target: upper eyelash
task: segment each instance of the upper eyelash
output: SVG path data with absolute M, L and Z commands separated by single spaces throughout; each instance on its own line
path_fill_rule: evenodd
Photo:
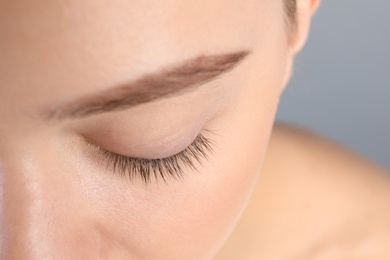
M 147 159 L 130 157 L 115 153 L 99 147 L 100 161 L 106 168 L 106 170 L 110 170 L 117 174 L 124 177 L 127 177 L 131 180 L 138 177 L 141 178 L 144 183 L 149 183 L 153 176 L 155 180 L 162 178 L 164 182 L 167 182 L 167 178 L 171 177 L 175 179 L 182 178 L 184 175 L 183 167 L 186 166 L 196 171 L 195 160 L 201 165 L 203 159 L 209 160 L 208 154 L 209 152 L 213 153 L 213 142 L 200 133 L 190 145 L 182 151 L 170 157 L 155 159 Z

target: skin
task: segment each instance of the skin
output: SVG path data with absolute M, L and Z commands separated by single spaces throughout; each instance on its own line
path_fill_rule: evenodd
M 277 124 L 273 130 L 264 164 L 253 194 L 238 224 L 218 255 L 214 260 L 233 260 L 245 256 L 245 260 L 268 259 L 316 260 L 336 260 L 389 259 L 390 229 L 390 203 L 390 176 L 389 172 L 351 151 L 330 140 L 303 129 L 283 124 Z
M 254 188 L 264 160 L 280 95 L 289 78 L 294 55 L 302 48 L 307 36 L 311 17 L 317 6 L 317 1 L 298 0 L 297 31 L 290 31 L 286 22 L 283 2 L 271 0 L 254 1 L 216 0 L 202 2 L 193 0 L 141 1 L 111 1 L 109 5 L 99 1 L 55 1 L 37 0 L 33 3 L 18 0 L 0 2 L 0 123 L 1 223 L 1 259 L 211 259 L 221 248 L 238 222 Z M 201 54 L 214 54 L 232 52 L 243 49 L 250 50 L 252 54 L 230 73 L 196 91 L 146 104 L 118 112 L 112 112 L 81 119 L 52 122 L 36 116 L 42 107 L 53 107 L 108 88 L 114 84 L 136 78 L 144 74 Z M 146 185 L 139 179 L 127 180 L 92 160 L 90 150 L 81 137 L 92 138 L 96 144 L 111 150 L 127 151 L 129 156 L 172 155 L 170 142 L 174 148 L 182 151 L 200 129 L 211 129 L 215 134 L 204 133 L 215 143 L 214 153 L 200 165 L 196 163 L 198 172 L 186 167 L 184 180 L 155 181 Z M 237 252 L 244 252 L 242 247 L 236 247 Z

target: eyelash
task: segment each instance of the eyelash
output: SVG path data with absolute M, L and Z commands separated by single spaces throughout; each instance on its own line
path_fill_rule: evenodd
M 99 160 L 106 168 L 106 170 L 110 170 L 117 174 L 124 177 L 128 177 L 132 181 L 135 177 L 140 177 L 144 183 L 149 183 L 153 176 L 156 181 L 160 177 L 166 183 L 168 177 L 176 179 L 182 179 L 184 176 L 183 165 L 197 171 L 195 164 L 196 160 L 201 166 L 203 159 L 209 160 L 209 153 L 214 153 L 213 146 L 214 146 L 213 141 L 205 137 L 201 132 L 190 145 L 182 151 L 172 156 L 164 158 L 154 159 L 137 158 L 121 155 L 99 147 L 98 148 L 100 156 Z M 213 133 L 208 130 L 203 130 L 209 132 Z

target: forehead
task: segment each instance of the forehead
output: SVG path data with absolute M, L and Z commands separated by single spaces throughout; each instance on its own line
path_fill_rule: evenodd
M 249 49 L 261 37 L 259 28 L 269 26 L 271 22 L 265 22 L 274 14 L 271 10 L 275 1 L 235 0 L 211 0 L 207 1 L 191 0 L 140 0 L 132 1 L 114 0 L 110 1 L 86 0 L 82 1 L 76 0 L 61 1 L 57 0 L 35 0 L 31 1 L 16 0 L 0 2 L 0 34 L 2 35 L 0 43 L 0 76 L 3 86 L 11 86 L 14 91 L 27 86 L 46 100 L 58 96 L 58 90 L 62 91 L 62 97 L 66 98 L 77 86 L 80 95 L 112 83 L 130 79 L 164 66 L 168 63 L 175 63 L 202 53 L 218 53 L 244 48 Z
M 164 52 L 176 53 L 183 45 L 187 48 L 220 44 L 221 40 L 230 40 L 237 42 L 237 36 L 245 37 L 239 40 L 243 43 L 256 32 L 255 28 L 261 24 L 264 14 L 261 10 L 267 10 L 267 1 L 238 0 L 211 0 L 207 1 L 189 0 L 164 0 L 134 1 L 113 0 L 109 2 L 96 0 L 70 0 L 66 1 L 54 0 L 35 0 L 31 1 L 16 0 L 0 2 L 0 29 L 6 40 L 3 44 L 20 44 L 28 42 L 31 47 L 42 48 L 59 45 L 64 50 L 65 44 L 70 44 L 65 47 L 76 47 L 76 43 L 81 43 L 84 47 L 89 49 L 99 47 L 103 50 L 108 48 L 110 53 L 125 49 L 131 50 L 132 54 L 147 54 L 154 50 Z

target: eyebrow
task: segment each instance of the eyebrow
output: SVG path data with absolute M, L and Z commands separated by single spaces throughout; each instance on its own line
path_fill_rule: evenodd
M 74 119 L 82 118 L 98 114 L 109 112 L 125 110 L 138 105 L 154 101 L 160 99 L 183 94 L 189 91 L 192 91 L 205 84 L 216 79 L 222 74 L 231 70 L 235 67 L 252 52 L 246 50 L 232 53 L 213 55 L 201 55 L 181 63 L 153 73 L 145 75 L 133 81 L 112 87 L 97 94 L 80 98 L 74 101 L 69 103 L 44 112 L 45 117 L 52 120 Z

